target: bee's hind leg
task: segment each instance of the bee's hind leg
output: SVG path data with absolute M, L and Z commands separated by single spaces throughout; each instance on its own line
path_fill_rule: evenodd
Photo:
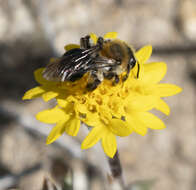
M 92 82 L 87 83 L 87 87 L 86 85 L 87 90 L 92 91 L 96 89 L 97 87 L 101 82 L 99 79 L 96 79 Z
M 86 90 L 92 91 L 97 88 L 97 87 L 101 82 L 100 78 L 99 80 L 97 73 L 96 75 L 97 71 L 93 71 L 95 72 L 91 72 L 90 75 L 89 80 L 86 87 L 88 89 Z
M 88 35 L 86 36 L 81 38 L 80 40 L 80 44 L 81 48 L 82 48 L 86 49 L 91 47 L 90 42 L 90 36 Z
M 90 83 L 89 82 L 86 86 L 87 90 L 92 91 L 96 89 L 101 82 L 99 79 L 96 79 L 94 82 Z

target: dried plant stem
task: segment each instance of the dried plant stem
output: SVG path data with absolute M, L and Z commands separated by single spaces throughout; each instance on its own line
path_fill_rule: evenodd
M 111 183 L 118 182 L 118 183 L 120 186 L 122 190 L 125 190 L 125 183 L 122 173 L 122 169 L 119 157 L 119 155 L 118 151 L 117 151 L 113 158 L 108 158 L 109 165 L 110 167 L 111 173 L 113 180 L 112 178 Z

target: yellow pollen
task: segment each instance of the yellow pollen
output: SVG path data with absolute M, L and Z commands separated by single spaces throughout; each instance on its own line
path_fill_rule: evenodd
M 107 93 L 107 90 L 104 88 L 100 88 L 100 94 L 104 95 L 105 94 Z
M 96 112 L 96 106 L 91 104 L 88 106 L 89 111 L 94 112 Z
M 78 97 L 79 103 L 84 104 L 86 102 L 86 98 L 84 97 L 80 97 L 79 99 Z

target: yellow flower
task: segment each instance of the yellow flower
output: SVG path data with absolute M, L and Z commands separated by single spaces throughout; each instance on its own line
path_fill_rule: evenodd
M 153 63 L 146 63 L 150 56 L 152 51 L 151 46 L 146 46 L 135 53 L 140 69 L 139 78 L 136 79 L 138 67 L 137 65 L 132 69 L 128 78 L 125 82 L 120 81 L 117 85 L 113 86 L 111 81 L 105 79 L 94 91 L 87 91 L 86 88 L 88 73 L 75 82 L 53 82 L 45 80 L 42 76 L 43 68 L 36 70 L 34 74 L 36 80 L 41 86 L 36 87 L 26 92 L 23 99 L 31 99 L 41 96 L 46 102 L 54 98 L 57 100 L 57 106 L 54 108 L 49 110 L 45 110 L 37 114 L 37 119 L 45 123 L 56 124 L 51 131 L 47 139 L 47 144 L 51 143 L 54 141 L 65 132 L 69 135 L 76 136 L 79 130 L 81 121 L 90 127 L 90 132 L 84 140 L 81 147 L 83 149 L 90 148 L 100 140 L 105 153 L 112 158 L 116 152 L 117 148 L 116 136 L 124 137 L 130 135 L 133 131 L 144 136 L 147 132 L 147 128 L 156 129 L 161 129 L 165 128 L 164 122 L 148 111 L 154 108 L 159 110 L 166 114 L 169 114 L 169 106 L 160 98 L 173 95 L 182 91 L 179 87 L 169 84 L 159 84 L 160 80 L 164 77 L 167 69 L 166 64 L 161 62 Z M 103 38 L 116 38 L 117 34 L 118 33 L 113 32 L 105 34 Z M 80 47 L 76 44 L 70 44 L 64 47 L 66 51 Z M 97 36 L 94 34 L 90 34 L 92 40 L 96 45 L 97 41 Z M 58 61 L 58 59 L 53 59 L 50 61 Z

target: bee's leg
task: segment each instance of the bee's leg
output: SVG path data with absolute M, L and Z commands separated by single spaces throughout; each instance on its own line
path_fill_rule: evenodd
M 121 79 L 124 81 L 126 81 L 129 75 L 131 68 L 130 64 L 128 64 L 127 67 L 126 71 L 126 75 Z
M 90 75 L 90 79 L 87 84 L 86 88 L 88 89 L 86 90 L 92 91 L 97 88 L 97 87 L 101 82 L 101 81 L 98 77 L 96 73 L 97 71 L 93 72 L 91 72 Z
M 86 36 L 81 38 L 80 40 L 80 44 L 81 48 L 87 49 L 91 47 L 90 42 L 90 36 L 88 35 Z
M 104 77 L 109 80 L 114 79 L 112 83 L 114 85 L 118 84 L 120 80 L 118 75 L 115 73 L 111 72 L 105 76 Z
M 93 82 L 87 83 L 87 87 L 86 85 L 87 90 L 92 91 L 97 88 L 97 86 L 102 82 L 98 79 L 95 79 Z
M 114 75 L 114 79 L 113 83 L 114 85 L 119 83 L 120 80 L 118 75 L 116 74 Z
M 115 74 L 112 72 L 108 72 L 110 73 L 106 73 L 104 76 L 104 78 L 109 79 L 107 80 L 111 80 L 114 76 Z

